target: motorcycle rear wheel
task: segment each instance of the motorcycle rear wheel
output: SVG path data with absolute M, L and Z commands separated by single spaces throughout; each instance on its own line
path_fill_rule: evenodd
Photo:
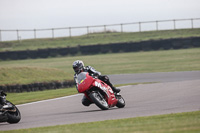
M 92 100 L 100 109 L 104 110 L 108 110 L 109 108 L 108 104 L 105 100 L 100 93 L 96 92 L 91 92 L 90 95 L 89 95 Z

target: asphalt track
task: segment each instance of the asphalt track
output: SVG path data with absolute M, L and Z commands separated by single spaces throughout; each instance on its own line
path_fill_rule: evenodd
M 136 117 L 145 116 L 183 112 L 195 111 L 200 110 L 200 71 L 192 71 L 190 72 L 176 72 L 158 73 L 136 74 L 132 74 L 110 75 L 111 81 L 115 84 L 133 83 L 144 82 L 160 82 L 158 83 L 146 84 L 142 84 L 131 86 L 127 86 L 121 87 L 121 93 L 125 100 L 126 100 L 126 104 L 125 108 L 119 109 L 115 107 L 105 111 L 100 110 L 97 106 L 93 105 L 86 107 L 81 104 L 82 94 L 70 96 L 54 99 L 31 103 L 20 105 L 17 106 L 21 112 L 22 117 L 21 121 L 17 124 L 0 123 L 0 130 L 8 130 L 29 128 L 38 127 L 58 125 L 77 123 L 99 121 L 116 119 Z

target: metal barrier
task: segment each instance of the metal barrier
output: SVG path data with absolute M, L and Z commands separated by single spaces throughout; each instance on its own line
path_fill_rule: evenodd
M 89 36 L 90 33 L 101 32 L 122 32 L 120 33 L 127 32 L 135 32 L 152 31 L 167 30 L 186 29 L 190 28 L 191 29 L 196 28 L 200 28 L 200 18 L 193 18 L 189 19 L 177 19 L 169 20 L 149 21 L 140 22 L 126 23 L 117 24 L 103 25 L 88 26 L 74 27 L 53 28 L 45 29 L 15 29 L 17 30 L 9 29 L 11 30 L 5 29 L 0 29 L 0 41 L 15 40 L 33 39 L 42 38 L 49 38 L 66 37 L 70 37 L 74 36 L 85 35 Z

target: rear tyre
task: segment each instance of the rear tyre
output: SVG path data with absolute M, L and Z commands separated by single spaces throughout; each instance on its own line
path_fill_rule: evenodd
M 104 110 L 108 110 L 109 108 L 108 104 L 100 93 L 96 92 L 91 92 L 90 95 L 89 95 L 92 100 L 100 109 Z
M 17 110 L 14 112 L 9 112 L 8 110 L 7 115 L 8 119 L 7 122 L 11 124 L 16 123 L 17 123 L 21 120 L 21 116 L 20 112 L 17 107 L 13 104 L 10 102 L 8 101 L 6 102 L 12 104 L 13 108 Z
M 117 96 L 115 97 L 119 100 L 118 101 L 116 105 L 118 108 L 122 108 L 125 107 L 125 101 L 122 96 Z

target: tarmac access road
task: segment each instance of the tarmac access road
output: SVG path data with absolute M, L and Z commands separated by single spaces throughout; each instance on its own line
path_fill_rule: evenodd
M 130 85 L 121 87 L 121 93 L 124 98 L 126 102 L 126 107 L 120 109 L 116 107 L 110 109 L 105 111 L 100 110 L 97 106 L 93 104 L 88 107 L 86 107 L 81 104 L 82 94 L 80 94 L 42 101 L 19 105 L 17 105 L 21 112 L 22 118 L 20 122 L 16 124 L 0 123 L 0 131 L 4 130 L 23 129 L 28 128 L 48 126 L 68 124 L 77 123 L 99 121 L 117 119 L 136 117 L 145 116 L 174 113 L 183 112 L 187 112 L 200 110 L 200 71 L 190 71 L 188 72 L 169 72 L 155 73 L 135 74 L 131 74 L 109 75 L 110 79 L 114 84 L 118 84 L 146 82 L 155 82 L 157 83 L 146 84 Z

